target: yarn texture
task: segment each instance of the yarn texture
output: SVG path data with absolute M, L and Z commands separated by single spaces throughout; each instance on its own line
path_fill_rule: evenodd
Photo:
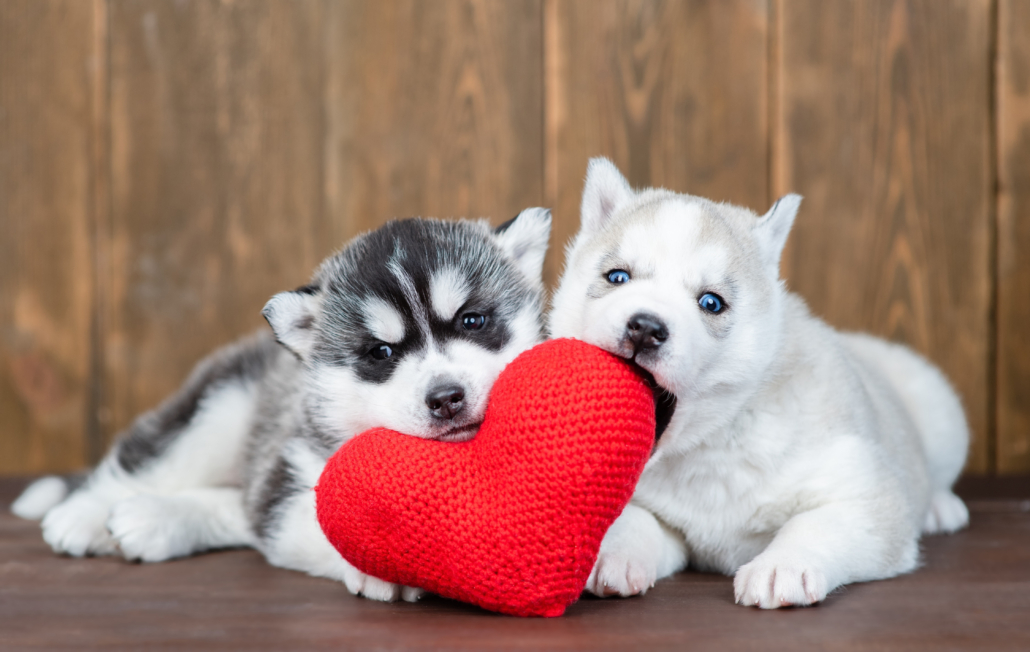
M 316 489 L 318 519 L 331 544 L 355 567 L 372 576 L 515 616 L 560 616 L 580 595 L 595 561 L 602 538 L 628 502 L 654 444 L 655 420 L 653 393 L 626 362 L 598 348 L 574 339 L 548 340 L 519 356 L 502 372 L 494 386 L 481 430 L 473 440 L 457 444 L 426 440 L 383 429 L 370 430 L 348 441 L 328 462 Z

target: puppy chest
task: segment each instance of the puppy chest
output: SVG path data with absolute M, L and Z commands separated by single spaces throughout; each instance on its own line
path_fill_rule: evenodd
M 665 523 L 681 533 L 687 543 L 691 565 L 700 569 L 731 573 L 763 550 L 791 515 L 789 510 L 766 498 L 766 491 L 763 483 L 747 478 L 732 482 L 719 475 L 674 473 L 667 470 L 663 473 L 645 473 L 638 486 L 634 500 L 654 513 Z

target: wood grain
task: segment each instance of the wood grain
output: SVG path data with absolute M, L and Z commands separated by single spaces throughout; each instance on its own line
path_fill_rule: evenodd
M 589 0 L 549 0 L 546 10 L 547 134 L 548 195 L 555 208 L 554 248 L 547 268 L 551 279 L 557 277 L 563 244 L 579 229 L 578 209 L 588 157 L 600 155 L 611 157 L 634 186 L 658 186 L 744 205 L 764 213 L 768 203 L 767 37 L 768 7 L 764 0 L 664 2 L 648 0 L 597 3 Z
M 815 312 L 837 327 L 869 331 L 912 346 L 940 365 L 960 392 L 975 436 L 967 470 L 986 473 L 992 467 L 988 409 L 991 341 L 991 254 L 992 180 L 990 120 L 990 1 L 957 2 L 882 0 L 828 3 L 817 0 L 781 0 L 777 13 L 777 143 L 773 158 L 775 194 L 794 191 L 806 196 L 782 265 L 790 287 L 806 298 Z
M 448 217 L 489 217 L 497 224 L 543 201 L 542 141 L 543 101 L 540 0 L 497 2 L 478 0 L 447 0 L 431 3 L 406 0 L 375 2 L 348 0 L 327 4 L 326 61 L 327 84 L 326 207 L 339 240 L 379 225 L 391 217 L 419 216 Z
M 430 596 L 416 604 L 378 602 L 349 595 L 341 583 L 272 567 L 252 550 L 230 551 L 159 564 L 133 564 L 112 557 L 77 559 L 55 556 L 42 541 L 37 525 L 0 511 L 0 646 L 5 649 L 98 650 L 186 649 L 191 650 L 665 650 L 774 651 L 778 650 L 889 651 L 1026 651 L 1030 641 L 1030 514 L 1019 500 L 984 500 L 970 503 L 971 527 L 954 535 L 924 538 L 921 568 L 902 577 L 847 586 L 815 608 L 762 611 L 734 605 L 731 578 L 689 571 L 658 582 L 645 596 L 629 599 L 584 597 L 558 619 L 512 618 Z M 17 484 L 0 481 L 0 505 L 14 496 Z
M 636 186 L 657 185 L 762 209 L 784 191 L 807 196 L 782 266 L 791 286 L 834 326 L 871 331 L 912 345 L 942 366 L 962 394 L 975 435 L 969 471 L 1030 472 L 1030 97 L 1030 2 L 1021 0 L 871 0 L 827 3 L 816 0 L 512 0 L 382 0 L 189 0 L 2 0 L 0 16 L 0 473 L 68 470 L 95 459 L 114 432 L 177 386 L 194 362 L 219 344 L 264 324 L 257 313 L 269 294 L 304 282 L 318 260 L 346 239 L 397 215 L 487 216 L 499 223 L 529 205 L 554 205 L 555 226 L 545 277 L 552 286 L 561 268 L 562 246 L 578 227 L 578 207 L 587 158 L 610 155 Z M 996 38 L 998 71 L 990 71 Z
M 103 65 L 102 54 L 94 51 L 92 3 L 73 0 L 13 0 L 0 3 L 0 473 L 75 469 L 85 463 L 84 432 L 88 407 L 87 386 L 90 356 L 92 180 L 92 86 L 96 70 Z
M 274 292 L 304 284 L 318 261 L 335 245 L 322 211 L 322 5 L 316 0 L 262 0 L 240 3 L 205 0 L 182 2 L 111 0 L 110 5 L 112 210 L 109 231 L 109 275 L 104 279 L 105 431 L 108 436 L 175 388 L 195 362 L 218 345 L 264 325 L 259 310 Z
M 1030 473 L 1030 3 L 1025 0 L 1000 0 L 998 7 L 998 55 L 997 98 L 998 166 L 999 195 L 998 202 L 997 371 L 997 469 L 999 473 Z

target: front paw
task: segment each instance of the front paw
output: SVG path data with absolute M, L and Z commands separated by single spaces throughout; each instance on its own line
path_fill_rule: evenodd
M 599 597 L 619 596 L 624 597 L 643 594 L 654 585 L 657 578 L 657 564 L 636 551 L 626 549 L 605 550 L 603 546 L 586 584 L 586 590 Z
M 106 555 L 116 553 L 116 544 L 106 528 L 106 523 L 109 513 L 109 503 L 88 489 L 72 495 L 68 499 L 49 510 L 43 519 L 41 526 L 44 539 L 55 552 L 78 557 L 89 555 Z
M 820 569 L 797 558 L 780 555 L 763 553 L 747 564 L 739 568 L 734 579 L 735 602 L 744 606 L 755 606 L 765 609 L 811 605 L 822 601 L 826 597 L 828 589 L 825 573 Z
M 147 562 L 160 562 L 189 555 L 194 551 L 191 542 L 194 538 L 186 506 L 181 506 L 171 497 L 143 494 L 117 502 L 112 508 L 106 527 L 116 541 L 124 557 L 129 560 Z
M 394 602 L 398 600 L 409 602 L 416 602 L 425 594 L 422 589 L 394 584 L 365 574 L 361 582 L 361 588 L 354 594 L 362 595 L 368 599 L 387 602 Z
M 340 577 L 349 591 L 355 595 L 378 601 L 389 602 L 400 600 L 408 602 L 417 602 L 425 593 L 422 589 L 391 583 L 363 573 L 340 557 L 339 561 L 341 570 Z

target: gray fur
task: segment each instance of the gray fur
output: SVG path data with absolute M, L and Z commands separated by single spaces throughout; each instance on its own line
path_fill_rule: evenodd
M 118 463 L 127 473 L 133 473 L 160 456 L 189 425 L 204 399 L 217 387 L 230 382 L 245 384 L 260 382 L 267 374 L 269 366 L 283 354 L 283 349 L 265 332 L 239 341 L 215 352 L 198 364 L 178 391 L 158 407 L 139 416 L 119 440 L 116 447 Z
M 225 546 L 256 546 L 273 564 L 343 581 L 352 592 L 379 599 L 415 599 L 419 593 L 364 576 L 332 550 L 314 519 L 312 490 L 326 460 L 350 437 L 377 425 L 420 437 L 456 441 L 475 436 L 495 376 L 516 355 L 543 338 L 541 266 L 550 230 L 549 211 L 529 208 L 496 232 L 483 221 L 398 220 L 356 238 L 321 264 L 309 285 L 274 296 L 262 311 L 272 329 L 223 348 L 201 362 L 176 394 L 132 424 L 85 483 L 66 497 L 67 483 L 51 477 L 21 503 L 20 513 L 34 517 L 44 514 L 44 537 L 56 551 L 73 555 L 121 553 L 128 558 L 154 562 Z M 460 408 L 434 413 L 427 400 L 440 379 L 462 384 L 466 396 Z M 368 323 L 401 324 L 392 335 L 375 332 Z M 382 314 L 365 314 L 371 305 Z

